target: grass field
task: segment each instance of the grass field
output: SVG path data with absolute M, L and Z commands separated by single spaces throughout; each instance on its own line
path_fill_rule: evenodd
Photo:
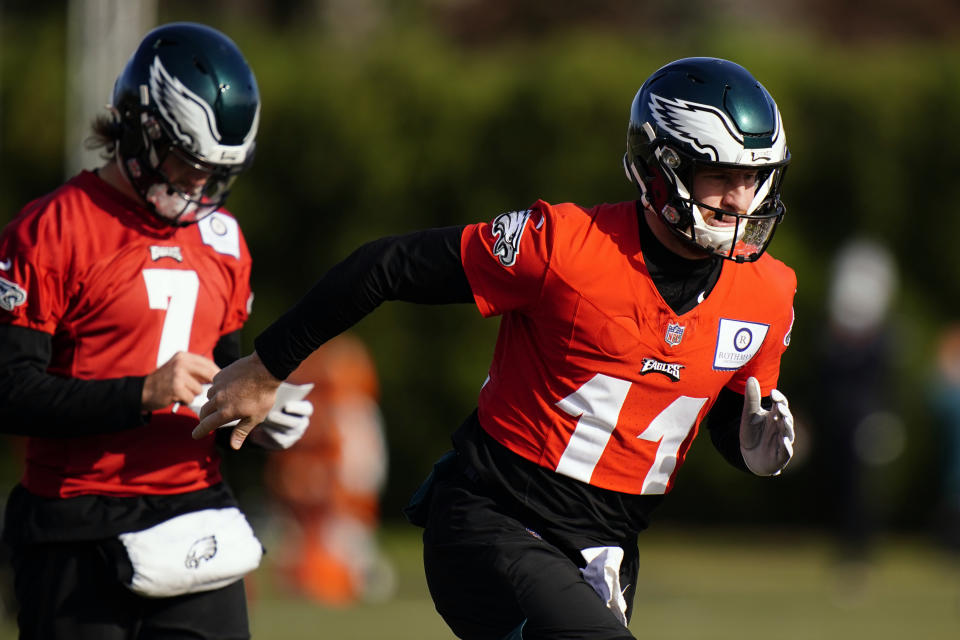
M 870 566 L 839 571 L 832 561 L 831 550 L 823 535 L 780 534 L 755 530 L 711 532 L 683 531 L 662 527 L 643 534 L 640 548 L 642 568 L 631 629 L 638 638 L 664 640 L 895 640 L 955 640 L 960 637 L 960 559 L 906 538 L 880 542 Z M 397 591 L 388 602 L 331 610 L 285 594 L 276 587 L 265 564 L 251 582 L 251 620 L 254 638 L 273 640 L 359 640 L 389 638 L 393 640 L 449 640 L 452 636 L 433 609 L 422 578 L 418 530 L 404 527 L 383 531 L 383 545 L 397 572 Z M 0 640 L 17 637 L 9 620 L 0 629 Z

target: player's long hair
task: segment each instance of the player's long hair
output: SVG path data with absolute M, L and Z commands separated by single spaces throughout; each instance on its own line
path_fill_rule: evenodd
M 111 114 L 102 114 L 95 117 L 91 123 L 91 132 L 84 142 L 84 147 L 89 150 L 102 149 L 101 156 L 105 161 L 114 157 L 117 145 L 123 131 L 123 125 Z

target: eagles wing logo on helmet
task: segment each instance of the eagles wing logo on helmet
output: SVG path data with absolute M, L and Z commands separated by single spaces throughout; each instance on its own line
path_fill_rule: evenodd
M 254 123 L 240 147 L 220 144 L 222 137 L 217 126 L 216 116 L 211 106 L 203 99 L 166 70 L 159 57 L 155 57 L 150 69 L 150 93 L 153 97 L 162 116 L 173 128 L 173 132 L 185 148 L 207 161 L 220 164 L 243 164 L 250 149 L 252 139 L 256 132 L 259 118 L 259 104 L 256 111 Z
M 531 214 L 531 210 L 507 212 L 499 215 L 492 221 L 492 232 L 497 238 L 492 251 L 498 258 L 503 266 L 508 267 L 514 265 L 518 256 L 521 238 L 527 221 Z
M 185 559 L 185 566 L 189 569 L 197 569 L 202 562 L 212 559 L 216 554 L 218 549 L 215 535 L 209 535 L 195 541 L 189 549 Z
M 743 138 L 727 114 L 712 106 L 679 99 L 674 100 L 651 94 L 650 110 L 658 126 L 667 131 L 678 139 L 689 142 L 696 150 L 709 156 L 712 162 L 737 162 L 743 147 Z

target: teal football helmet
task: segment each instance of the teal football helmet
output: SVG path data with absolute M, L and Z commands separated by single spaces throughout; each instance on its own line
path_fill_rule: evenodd
M 690 245 L 738 262 L 755 261 L 764 252 L 785 212 L 780 196 L 783 177 L 790 158 L 779 110 L 770 94 L 746 69 L 732 62 L 714 58 L 686 58 L 667 64 L 649 77 L 636 94 L 631 107 L 624 167 L 628 177 L 640 189 L 642 201 L 664 220 L 670 229 Z M 704 167 L 756 170 L 755 195 L 746 211 L 730 211 L 708 206 L 693 199 L 692 187 L 695 171 Z M 728 226 L 707 225 L 703 213 L 707 208 L 719 219 L 730 216 L 736 223 Z
M 255 77 L 237 46 L 224 34 L 208 26 L 192 23 L 172 23 L 155 28 L 146 35 L 115 82 L 111 106 L 122 129 L 116 149 L 118 160 L 131 184 L 153 213 L 172 225 L 186 225 L 196 222 L 223 205 L 237 176 L 252 164 L 260 111 L 260 97 Z M 191 176 L 188 181 L 172 175 L 173 171 Z

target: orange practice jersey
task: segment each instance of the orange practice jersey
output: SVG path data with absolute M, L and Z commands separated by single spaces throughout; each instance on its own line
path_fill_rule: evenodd
M 54 192 L 29 204 L 6 228 L 0 240 L 1 275 L 8 296 L 0 312 L 0 322 L 46 332 L 52 336 L 53 351 L 49 374 L 84 379 L 103 379 L 150 374 L 179 350 L 210 357 L 219 338 L 240 328 L 248 317 L 251 294 L 249 284 L 251 259 L 235 218 L 220 210 L 194 225 L 176 228 L 152 223 L 149 213 L 92 174 L 84 171 Z M 100 435 L 71 438 L 32 438 L 28 440 L 23 486 L 38 496 L 67 497 L 84 494 L 123 496 L 182 493 L 207 487 L 221 480 L 213 437 L 196 441 L 190 436 L 199 419 L 188 409 L 154 411 L 147 425 Z
M 703 302 L 679 317 L 665 304 L 645 267 L 639 239 L 637 213 L 633 201 L 585 209 L 571 204 L 551 205 L 539 200 L 530 210 L 502 214 L 491 222 L 467 227 L 462 236 L 461 257 L 479 309 L 484 316 L 502 315 L 494 357 L 479 399 L 479 422 L 493 438 L 517 454 L 537 464 L 598 487 L 631 494 L 662 494 L 669 491 L 702 421 L 724 386 L 743 394 L 747 377 L 756 376 L 765 395 L 776 386 L 781 356 L 790 341 L 796 278 L 792 270 L 767 254 L 755 263 L 724 263 L 718 282 Z

